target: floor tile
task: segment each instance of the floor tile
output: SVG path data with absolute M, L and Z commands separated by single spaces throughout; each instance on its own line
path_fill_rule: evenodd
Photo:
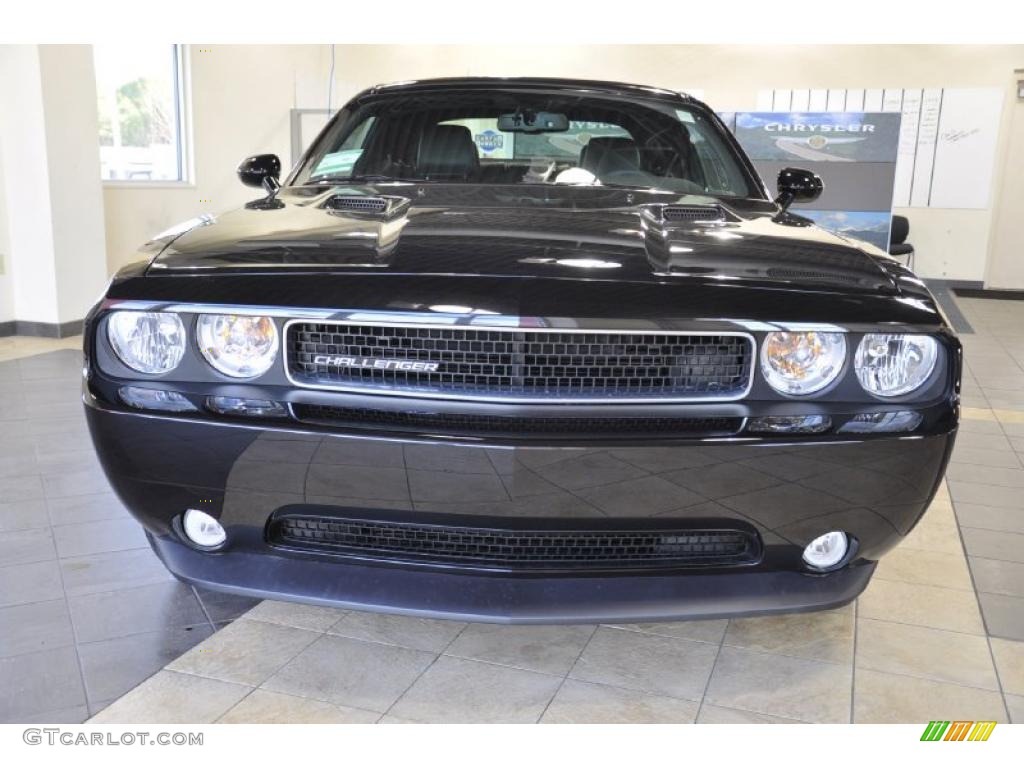
M 560 688 L 540 720 L 544 723 L 693 723 L 699 706 L 696 702 L 655 695 L 632 690 L 568 679 Z
M 838 609 L 818 612 L 731 620 L 723 642 L 727 645 L 768 653 L 852 664 L 854 639 L 854 618 L 852 605 Z
M 1004 595 L 985 593 L 979 593 L 978 598 L 989 635 L 1018 640 L 1024 640 L 1024 598 Z
M 1024 724 L 1024 696 L 1007 694 L 1004 696 L 1009 715 L 1009 722 L 1016 724 Z
M 45 502 L 41 500 L 34 501 L 10 502 L 0 502 L 0 535 L 13 531 L 44 528 L 48 527 L 50 523 L 47 514 Z
M 956 508 L 956 513 L 960 525 L 971 528 L 1024 533 L 1024 515 L 1020 510 L 998 507 L 991 507 L 977 504 L 957 503 Z
M 619 629 L 705 642 L 719 644 L 724 636 L 728 622 L 725 618 L 717 620 L 696 620 L 692 621 L 614 624 L 607 625 Z
M 436 658 L 435 654 L 392 646 L 371 643 L 325 634 L 288 663 L 262 686 L 270 690 L 383 713 L 396 701 Z
M 350 611 L 328 630 L 330 633 L 361 640 L 399 646 L 424 651 L 439 653 L 444 650 L 466 625 L 456 621 L 435 620 L 391 614 L 384 614 L 365 611 Z
M 42 482 L 40 476 L 35 474 L 6 477 L 0 477 L 0 498 L 6 503 L 39 500 L 44 499 Z
M 257 688 L 221 717 L 217 722 L 224 723 L 275 724 L 322 724 L 371 723 L 376 722 L 379 717 L 377 713 L 274 692 Z
M 922 519 L 907 535 L 899 545 L 904 548 L 945 553 L 962 556 L 963 550 L 960 534 L 953 514 L 944 515 L 934 502 L 932 506 Z
M 904 623 L 973 634 L 984 635 L 984 628 L 975 595 L 971 592 L 940 587 L 874 579 L 859 598 L 858 617 Z
M 1024 534 L 970 528 L 966 527 L 962 529 L 965 548 L 969 556 L 1011 561 L 1024 563 Z
M 242 619 L 236 621 L 219 631 L 208 640 L 193 648 L 166 666 L 171 670 L 257 687 L 318 638 L 320 633 L 281 625 Z
M 118 698 L 166 666 L 198 643 L 210 636 L 212 628 L 205 626 L 198 626 L 190 629 L 173 629 L 138 634 L 79 645 L 79 651 L 89 704 L 94 705 Z
M 705 700 L 701 705 L 699 714 L 696 722 L 700 724 L 798 724 L 803 722 L 798 720 L 753 712 L 710 704 Z
M 112 519 L 130 519 L 130 515 L 116 496 L 110 492 L 46 500 L 51 522 L 55 526 L 86 523 Z
M 64 597 L 59 566 L 56 560 L 43 562 L 0 567 L 0 607 L 11 605 L 53 600 Z
M 1020 510 L 1024 509 L 1024 495 L 1017 489 L 982 484 L 971 482 L 950 480 L 948 484 L 954 501 L 958 504 L 964 503 Z
M 9 567 L 56 559 L 56 554 L 51 533 L 49 528 L 40 528 L 27 530 L 11 531 L 0 534 L 0 567 Z
M 843 723 L 849 721 L 852 678 L 852 665 L 829 663 L 799 658 L 754 652 L 743 649 L 723 646 L 707 689 L 705 701 L 711 704 L 813 722 Z
M 25 715 L 19 715 L 3 721 L 9 723 L 34 724 L 79 724 L 85 721 L 89 715 L 89 710 L 86 705 L 72 707 Z
M 398 717 L 432 723 L 529 723 L 538 721 L 563 680 L 559 677 L 464 659 L 440 657 L 412 686 L 399 700 L 389 713 Z
M 43 475 L 42 479 L 45 497 L 52 500 L 83 495 L 90 495 L 108 492 L 110 487 L 105 475 L 95 469 L 89 469 L 63 473 L 54 473 Z
M 990 639 L 997 670 L 1004 692 L 1017 695 L 1024 695 L 1024 642 L 997 638 Z
M 85 705 L 85 698 L 76 651 L 73 647 L 64 647 L 8 658 L 0 659 L 0 723 L 9 722 L 15 718 Z
M 247 686 L 164 670 L 159 672 L 102 711 L 88 722 L 92 724 L 212 723 L 245 697 L 252 690 Z
M 943 587 L 973 592 L 971 576 L 962 552 L 953 553 L 914 549 L 908 547 L 898 546 L 879 560 L 873 579 Z
M 996 450 L 985 448 L 967 448 L 960 446 L 959 441 L 952 458 L 953 463 L 967 467 L 974 466 L 991 466 L 1015 469 L 1019 469 L 1023 466 L 1016 454 L 1011 450 Z
M 338 609 L 292 602 L 265 600 L 243 615 L 246 619 L 262 621 L 316 631 L 323 632 L 336 624 L 348 612 Z
M 857 670 L 868 669 L 885 673 L 902 674 L 996 691 L 998 686 L 986 637 L 896 623 L 865 619 L 858 619 L 856 658 Z
M 107 592 L 173 581 L 173 577 L 148 546 L 140 549 L 85 555 L 61 560 L 60 565 L 65 591 L 70 596 Z
M 90 642 L 146 632 L 208 624 L 207 618 L 190 588 L 176 581 L 111 592 L 71 596 L 68 601 L 79 642 Z
M 1020 597 L 1024 597 L 1024 563 L 971 557 L 970 565 L 978 591 Z
M 257 605 L 260 601 L 255 598 L 196 587 L 195 592 L 199 598 L 205 612 L 213 622 L 219 623 L 236 620 Z
M 570 678 L 697 701 L 701 698 L 719 650 L 713 644 L 601 627 L 596 632 L 569 674 Z
M 992 720 L 1005 723 L 1006 714 L 1001 695 L 996 691 L 986 690 L 930 680 L 863 669 L 858 669 L 855 680 L 854 707 L 854 721 L 858 723 L 925 723 L 938 717 L 945 719 Z
M 0 657 L 6 657 L 70 646 L 74 644 L 74 637 L 66 603 L 64 599 L 11 606 L 0 608 Z
M 56 526 L 52 530 L 60 558 L 76 557 L 101 553 L 148 548 L 148 543 L 142 526 L 132 519 L 112 519 Z
M 567 674 L 594 633 L 596 628 L 588 625 L 556 625 L 546 626 L 530 625 L 514 626 L 476 623 L 468 625 L 447 649 L 447 655 L 483 661 L 562 676 Z

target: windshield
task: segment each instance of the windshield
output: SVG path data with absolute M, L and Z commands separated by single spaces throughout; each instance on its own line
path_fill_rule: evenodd
M 760 192 L 716 124 L 699 110 L 657 102 L 639 102 L 571 93 L 448 91 L 441 93 L 410 93 L 374 98 L 343 110 L 308 155 L 293 184 L 343 182 L 436 181 L 481 184 L 534 184 L 620 186 L 727 197 L 761 197 Z

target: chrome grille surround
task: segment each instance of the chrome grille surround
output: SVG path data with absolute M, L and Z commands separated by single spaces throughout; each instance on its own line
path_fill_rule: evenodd
M 750 392 L 756 363 L 756 342 L 750 333 L 732 331 L 702 332 L 650 329 L 636 330 L 468 325 L 441 325 L 350 320 L 292 319 L 284 324 L 284 370 L 290 382 L 299 387 L 333 391 L 425 398 L 534 403 L 583 403 L 720 402 L 741 400 Z M 398 372 L 347 368 L 345 372 L 326 370 L 311 361 L 315 354 L 442 363 L 437 372 Z M 608 380 L 624 380 L 627 384 L 608 386 Z M 601 353 L 602 346 L 618 350 L 611 354 Z

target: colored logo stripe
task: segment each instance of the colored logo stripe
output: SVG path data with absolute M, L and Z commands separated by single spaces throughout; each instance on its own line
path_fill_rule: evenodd
M 922 741 L 987 741 L 996 726 L 996 721 L 930 721 L 926 727 L 920 739 Z

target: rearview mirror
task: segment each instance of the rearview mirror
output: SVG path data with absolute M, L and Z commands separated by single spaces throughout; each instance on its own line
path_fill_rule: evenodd
M 520 112 L 499 115 L 497 122 L 498 130 L 504 132 L 538 133 L 545 132 L 563 132 L 569 129 L 569 119 L 564 113 L 534 112 L 525 110 Z
M 237 168 L 237 173 L 242 183 L 248 186 L 262 188 L 269 194 L 273 194 L 280 186 L 278 181 L 281 171 L 281 164 L 279 158 L 273 154 L 261 154 L 246 158 Z
M 793 203 L 807 203 L 818 199 L 824 190 L 824 185 L 820 177 L 810 171 L 796 168 L 785 168 L 778 173 L 777 188 L 779 195 L 775 202 L 785 211 Z

